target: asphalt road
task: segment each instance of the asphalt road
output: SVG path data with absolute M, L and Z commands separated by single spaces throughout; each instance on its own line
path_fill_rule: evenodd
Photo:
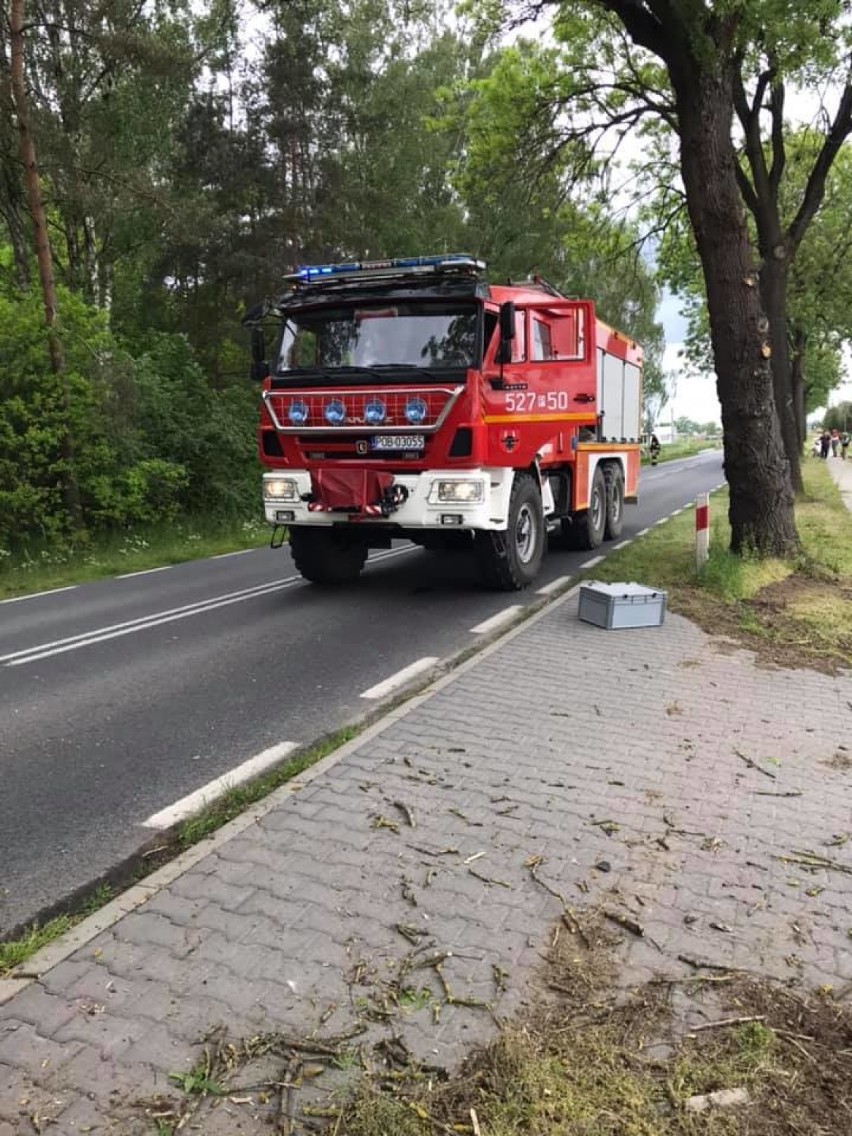
M 29 921 L 130 856 L 156 833 L 145 821 L 268 748 L 305 743 L 360 718 L 377 701 L 362 696 L 376 686 L 379 698 L 394 675 L 425 660 L 440 660 L 475 642 L 507 608 L 537 600 L 536 589 L 576 571 L 592 553 L 551 552 L 540 579 L 529 593 L 503 594 L 482 590 L 466 557 L 432 555 L 408 545 L 372 555 L 360 581 L 351 588 L 329 591 L 305 583 L 296 575 L 288 550 L 255 550 L 0 603 L 0 935 Z M 625 540 L 723 481 L 720 453 L 709 453 L 642 471 L 641 504 L 625 508 Z

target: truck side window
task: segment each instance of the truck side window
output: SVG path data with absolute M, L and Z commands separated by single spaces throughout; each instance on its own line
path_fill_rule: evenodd
M 532 325 L 532 359 L 537 361 L 553 359 L 550 326 L 533 316 Z
M 515 321 L 515 335 L 512 341 L 512 346 L 511 363 L 520 363 L 525 361 L 527 357 L 526 346 L 526 311 L 522 309 L 517 309 Z
M 499 347 L 499 343 L 493 344 L 493 350 L 491 350 L 493 341 L 498 327 L 499 320 L 496 312 L 486 311 L 484 315 L 483 346 L 483 359 L 485 360 L 496 357 L 497 352 Z

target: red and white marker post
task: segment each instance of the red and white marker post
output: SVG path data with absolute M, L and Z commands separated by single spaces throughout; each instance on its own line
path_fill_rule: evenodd
M 695 525 L 696 563 L 699 570 L 707 561 L 709 556 L 710 538 L 709 520 L 710 522 L 709 493 L 697 495 L 695 503 Z

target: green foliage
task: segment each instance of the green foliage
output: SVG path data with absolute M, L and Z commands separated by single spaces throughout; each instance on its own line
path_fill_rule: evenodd
M 0 293 L 0 549 L 26 546 L 28 539 L 79 540 L 86 534 L 71 533 L 62 498 L 60 476 L 65 460 L 62 443 L 68 422 L 86 529 L 91 532 L 173 520 L 185 511 L 233 515 L 250 512 L 257 486 L 254 434 L 256 394 L 247 383 L 211 391 L 184 337 L 156 335 L 145 353 L 134 359 L 108 329 L 105 314 L 86 305 L 80 298 L 60 288 L 61 325 L 67 368 L 60 381 L 50 372 L 40 298 L 34 290 L 22 296 Z
M 852 431 L 852 402 L 846 401 L 828 409 L 823 419 L 823 428 L 831 430 L 836 429 L 842 431 Z

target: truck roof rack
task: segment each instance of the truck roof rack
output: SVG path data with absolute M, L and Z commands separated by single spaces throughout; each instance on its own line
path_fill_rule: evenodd
M 534 274 L 522 280 L 515 280 L 509 279 L 508 284 L 515 287 L 523 287 L 529 289 L 539 290 L 556 298 L 564 299 L 568 298 L 554 286 L 538 274 Z
M 450 273 L 468 275 L 479 275 L 485 271 L 485 262 L 467 254 L 456 253 L 416 257 L 401 257 L 367 261 L 358 261 L 329 264 L 300 266 L 296 272 L 285 278 L 296 286 L 315 285 L 363 280 L 391 279 L 421 275 Z

